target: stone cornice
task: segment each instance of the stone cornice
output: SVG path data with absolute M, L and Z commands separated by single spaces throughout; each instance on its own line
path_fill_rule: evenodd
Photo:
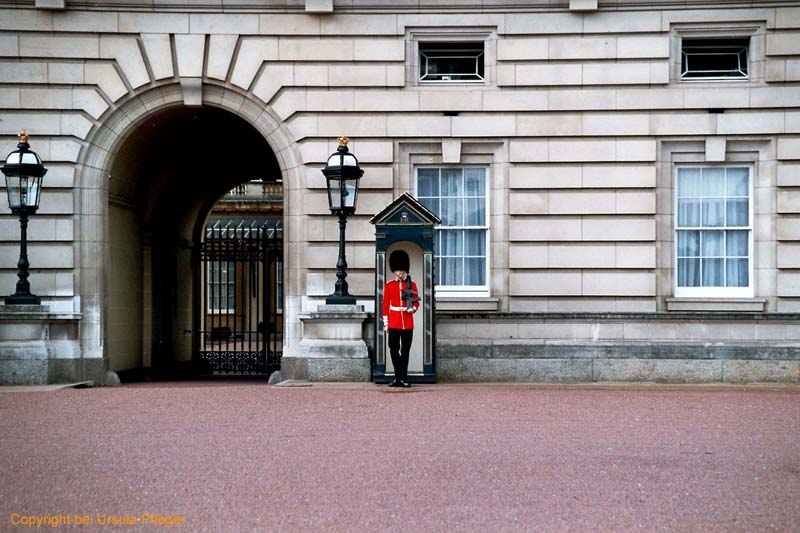
M 399 14 L 408 13 L 487 13 L 510 12 L 569 12 L 569 0 L 532 0 L 510 3 L 506 0 L 484 0 L 479 6 L 472 3 L 459 4 L 458 0 L 443 2 L 439 5 L 420 5 L 419 0 L 334 0 L 334 13 L 382 12 Z M 143 11 L 152 12 L 215 13 L 278 13 L 283 12 L 306 13 L 305 0 L 262 0 L 263 5 L 224 0 L 193 2 L 189 5 L 178 2 L 156 2 L 152 0 L 128 0 L 124 2 L 111 2 L 84 0 L 66 0 L 66 10 L 101 10 L 107 12 Z M 667 10 L 800 7 L 800 3 L 796 0 L 598 0 L 598 11 L 588 12 L 586 16 L 605 11 Z M 0 0 L 0 9 L 35 9 L 35 0 Z M 39 8 L 43 13 L 50 10 Z

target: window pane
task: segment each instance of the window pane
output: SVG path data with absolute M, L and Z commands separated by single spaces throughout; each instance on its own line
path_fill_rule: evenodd
M 462 177 L 462 173 L 460 169 L 442 169 L 441 174 L 441 196 L 463 196 Z
M 445 231 L 441 232 L 441 256 L 459 256 L 463 255 L 463 235 L 464 231 L 460 230 L 453 230 L 449 231 Z
M 464 232 L 465 240 L 465 256 L 485 256 L 485 230 L 468 230 Z
M 720 257 L 724 256 L 723 250 L 724 232 L 722 231 L 703 231 L 701 236 L 702 250 L 702 257 Z
M 724 274 L 723 270 L 724 264 L 724 259 L 702 259 L 702 286 L 707 287 L 719 287 L 724 286 Z
M 697 197 L 701 196 L 701 168 L 680 168 L 678 171 L 678 197 Z
M 451 56 L 449 57 L 428 57 L 428 74 L 477 74 L 477 57 L 457 57 Z
M 749 215 L 748 211 L 749 203 L 747 199 L 735 199 L 726 201 L 726 213 L 727 215 L 726 226 L 747 226 Z
M 735 168 L 727 168 L 727 196 L 749 196 L 748 178 L 749 176 L 748 168 L 735 167 Z
M 447 226 L 463 226 L 463 201 L 460 199 L 453 199 L 443 198 L 441 201 L 441 212 L 439 215 L 442 221 L 442 225 Z
M 749 284 L 748 259 L 726 259 L 726 269 L 727 281 L 726 286 L 733 287 L 747 287 Z
M 700 259 L 678 259 L 678 287 L 700 287 Z
M 697 227 L 701 226 L 701 207 L 702 201 L 699 199 L 678 199 L 678 227 Z
M 678 257 L 699 257 L 700 245 L 700 231 L 680 231 L 678 234 Z
M 438 169 L 418 169 L 418 197 L 430 197 L 439 195 L 439 174 Z
M 733 257 L 748 257 L 749 236 L 747 231 L 726 231 L 726 256 Z
M 464 262 L 465 273 L 464 274 L 464 285 L 485 285 L 485 259 L 481 258 L 467 258 Z
M 720 227 L 724 225 L 724 200 L 704 200 L 702 207 L 702 226 L 707 227 Z
M 483 198 L 477 199 L 470 198 L 465 200 L 466 208 L 465 219 L 464 224 L 471 226 L 481 226 L 485 224 L 485 215 L 484 200 Z
M 442 270 L 440 279 L 443 285 L 462 285 L 462 277 L 461 275 L 463 271 L 462 264 L 463 260 L 460 258 L 442 258 L 441 260 Z
M 725 171 L 723 168 L 702 168 L 702 190 L 703 196 L 716 196 L 720 197 L 724 195 L 725 177 L 724 179 Z
M 485 169 L 479 168 L 467 168 L 464 170 L 465 186 L 465 196 L 476 196 L 485 197 Z
M 419 198 L 420 202 L 426 207 L 437 215 L 440 211 L 438 198 Z

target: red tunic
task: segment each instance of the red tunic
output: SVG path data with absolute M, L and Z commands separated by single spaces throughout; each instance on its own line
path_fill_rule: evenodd
M 406 311 L 407 306 L 406 301 L 402 299 L 402 292 L 406 287 L 406 281 L 398 281 L 394 279 L 386 283 L 384 290 L 383 305 L 383 324 L 390 329 L 413 330 L 414 326 L 413 314 Z M 411 287 L 415 297 L 420 297 L 418 291 L 416 283 L 412 280 Z M 420 301 L 415 301 L 412 305 L 416 311 L 419 307 Z

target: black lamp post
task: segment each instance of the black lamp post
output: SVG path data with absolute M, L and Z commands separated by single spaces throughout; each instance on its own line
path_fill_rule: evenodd
M 47 171 L 38 155 L 29 149 L 28 138 L 27 134 L 23 131 L 18 136 L 19 141 L 18 148 L 7 156 L 5 163 L 1 169 L 5 176 L 9 206 L 13 214 L 19 215 L 21 228 L 20 253 L 18 264 L 18 275 L 19 279 L 16 286 L 16 293 L 5 299 L 5 305 L 39 305 L 40 301 L 38 297 L 30 293 L 30 285 L 27 279 L 29 266 L 27 255 L 27 232 L 28 216 L 38 209 L 41 190 L 42 178 Z
M 359 181 L 363 173 L 355 156 L 349 152 L 347 145 L 349 139 L 343 136 L 338 138 L 339 146 L 336 152 L 329 156 L 326 167 L 322 171 L 326 178 L 327 182 L 329 205 L 331 212 L 339 217 L 339 253 L 337 263 L 337 280 L 335 286 L 335 292 L 326 298 L 326 304 L 341 304 L 352 305 L 356 304 L 356 299 L 348 293 L 348 285 L 345 279 L 346 275 L 347 263 L 345 257 L 345 230 L 348 216 L 355 212 Z

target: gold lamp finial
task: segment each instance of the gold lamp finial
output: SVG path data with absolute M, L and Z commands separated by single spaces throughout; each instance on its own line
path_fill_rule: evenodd
M 349 139 L 347 136 L 341 135 L 338 139 L 339 146 L 347 146 Z
M 21 130 L 19 134 L 18 135 L 18 139 L 20 143 L 27 143 L 28 141 L 28 136 L 25 130 Z

